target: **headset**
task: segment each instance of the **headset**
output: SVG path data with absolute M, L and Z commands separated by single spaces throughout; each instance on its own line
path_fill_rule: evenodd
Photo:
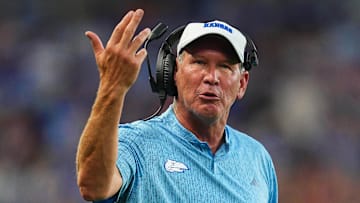
M 149 75 L 149 80 L 151 87 L 152 91 L 158 94 L 160 101 L 160 106 L 158 110 L 152 115 L 144 120 L 150 119 L 159 114 L 163 107 L 167 96 L 177 96 L 177 90 L 176 85 L 174 79 L 174 73 L 176 66 L 176 47 L 184 30 L 186 26 L 184 25 L 179 27 L 172 31 L 161 45 L 157 55 L 156 70 L 156 82 L 151 73 L 150 60 L 147 54 L 147 63 Z M 244 61 L 242 65 L 245 70 L 247 71 L 251 70 L 253 66 L 258 66 L 259 62 L 258 52 L 256 47 L 254 43 L 248 36 L 249 35 L 243 34 L 246 38 L 246 44 L 244 52 Z M 158 23 L 152 30 L 152 32 L 144 44 L 144 47 L 147 48 L 148 43 L 155 39 L 160 38 L 166 31 L 169 27 L 162 23 Z

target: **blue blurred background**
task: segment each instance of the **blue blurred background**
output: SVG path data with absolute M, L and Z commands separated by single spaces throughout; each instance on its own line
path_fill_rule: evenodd
M 263 143 L 272 155 L 278 175 L 280 202 L 352 203 L 360 202 L 360 43 L 360 1 L 354 0 L 285 1 L 279 0 L 226 0 L 220 1 L 208 0 L 156 1 L 134 0 L 109 0 L 105 1 L 85 0 L 69 1 L 12 0 L 14 1 L 0 1 L 0 203 L 83 202 L 76 187 L 75 157 L 78 140 L 88 117 L 95 97 L 98 83 L 98 74 L 90 43 L 83 33 L 88 30 L 95 31 L 106 42 L 116 24 L 129 9 L 144 8 L 145 15 L 139 29 L 153 26 L 160 21 L 168 25 L 171 30 L 190 21 L 218 19 L 227 21 L 251 36 L 260 51 L 260 65 L 252 71 L 248 91 L 244 99 L 234 105 L 229 122 L 232 126 L 249 134 Z M 146 67 L 144 66 L 137 81 L 128 94 L 121 123 L 147 117 L 155 111 L 159 103 L 157 96 L 150 91 Z M 150 44 L 149 54 L 154 68 L 157 53 L 161 40 Z

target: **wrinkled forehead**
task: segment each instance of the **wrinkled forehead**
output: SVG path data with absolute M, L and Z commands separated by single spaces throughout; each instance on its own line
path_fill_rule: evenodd
M 211 34 L 199 38 L 192 42 L 184 48 L 187 52 L 192 53 L 192 54 L 202 50 L 213 50 L 221 52 L 230 60 L 228 61 L 232 61 L 235 63 L 239 63 L 240 61 L 237 55 L 235 50 L 229 41 L 223 37 L 219 35 L 215 34 Z

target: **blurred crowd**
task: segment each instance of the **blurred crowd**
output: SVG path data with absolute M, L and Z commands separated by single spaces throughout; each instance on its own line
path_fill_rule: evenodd
M 0 2 L 0 203 L 84 202 L 80 196 L 76 184 L 75 155 L 79 137 L 89 115 L 98 85 L 98 73 L 89 41 L 84 35 L 84 31 L 91 30 L 99 34 L 105 43 L 119 19 L 130 9 L 141 8 L 145 9 L 145 17 L 139 28 L 152 27 L 159 21 L 167 24 L 170 30 L 189 22 L 217 19 L 227 21 L 252 37 L 259 49 L 260 65 L 252 70 L 247 94 L 243 100 L 237 102 L 233 107 L 229 122 L 234 127 L 249 134 L 263 143 L 271 154 L 278 174 L 280 202 L 303 203 L 351 203 L 360 202 L 360 25 L 360 1 L 352 0 L 343 1 L 329 0 L 310 1 L 254 0 L 226 0 L 172 1 L 118 0 L 104 1 L 86 0 L 72 1 L 68 0 L 58 1 L 15 0 Z M 157 96 L 151 92 L 145 64 L 137 81 L 128 94 L 121 123 L 147 117 L 155 111 L 159 104 Z M 151 43 L 148 51 L 154 69 L 157 53 L 161 40 Z

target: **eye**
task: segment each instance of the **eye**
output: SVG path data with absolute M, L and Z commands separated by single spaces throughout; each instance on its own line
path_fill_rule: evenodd
M 202 65 L 206 64 L 204 60 L 200 60 L 198 59 L 193 61 L 195 62 L 193 63 L 197 64 Z
M 228 69 L 232 68 L 228 65 L 226 64 L 225 64 L 221 64 L 220 67 Z
M 222 64 L 220 64 L 220 67 L 226 69 L 232 70 L 232 66 L 226 63 Z

